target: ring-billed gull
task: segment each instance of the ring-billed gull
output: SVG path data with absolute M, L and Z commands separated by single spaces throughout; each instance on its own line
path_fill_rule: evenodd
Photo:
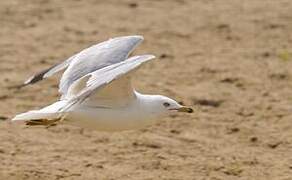
M 126 36 L 114 38 L 90 47 L 78 53 L 61 63 L 53 66 L 33 76 L 26 81 L 24 85 L 32 84 L 49 77 L 62 70 L 66 69 L 62 76 L 59 84 L 60 100 L 50 105 L 39 110 L 33 110 L 15 116 L 12 121 L 24 121 L 28 125 L 54 125 L 58 122 L 62 121 L 88 128 L 99 130 L 109 130 L 107 131 L 134 129 L 138 128 L 151 124 L 156 120 L 175 111 L 192 113 L 193 109 L 181 105 L 174 100 L 161 95 L 148 95 L 139 93 L 132 87 L 131 80 L 131 76 L 136 69 L 142 64 L 154 58 L 154 55 L 140 55 L 127 58 L 134 48 L 143 41 L 143 36 Z

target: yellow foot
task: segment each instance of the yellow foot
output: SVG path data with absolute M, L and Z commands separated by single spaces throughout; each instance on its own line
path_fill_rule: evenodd
M 26 122 L 26 125 L 31 126 L 36 126 L 40 125 L 49 127 L 57 125 L 57 123 L 63 120 L 63 118 L 58 118 L 56 119 L 51 120 L 45 119 L 41 119 L 31 120 Z

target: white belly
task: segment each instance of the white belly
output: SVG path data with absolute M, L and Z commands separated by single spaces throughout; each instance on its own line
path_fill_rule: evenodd
M 103 131 L 118 131 L 143 128 L 148 125 L 150 125 L 154 123 L 154 118 L 150 116 L 146 115 L 141 115 L 140 113 L 136 112 L 126 112 L 121 110 L 111 109 L 87 109 L 89 110 L 84 110 L 76 112 L 69 113 L 67 117 L 66 118 L 70 124 L 89 129 Z

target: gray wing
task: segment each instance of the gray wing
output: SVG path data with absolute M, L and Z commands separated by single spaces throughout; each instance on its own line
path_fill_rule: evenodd
M 27 79 L 23 84 L 23 86 L 30 85 L 28 84 L 33 84 L 38 82 L 53 75 L 58 72 L 68 67 L 69 65 L 75 57 L 77 55 L 74 55 L 72 56 L 66 60 L 58 64 L 56 64 L 47 69 L 44 70 L 40 72 L 35 74 Z
M 124 36 L 111 39 L 90 47 L 76 54 L 65 61 L 59 64 L 57 64 L 30 77 L 29 79 L 24 82 L 23 87 L 29 84 L 33 84 L 46 78 L 51 76 L 56 73 L 62 70 L 66 69 L 60 81 L 59 87 L 59 91 L 62 95 L 63 99 L 65 97 L 69 87 L 75 81 L 87 74 L 97 70 L 104 67 L 120 62 L 126 59 L 136 46 L 140 44 L 143 40 L 143 36 Z
M 130 79 L 125 77 L 129 76 L 129 73 L 138 67 L 143 63 L 148 61 L 156 57 L 152 55 L 142 55 L 140 56 L 135 56 L 130 58 L 126 60 L 100 69 L 88 74 L 80 79 L 86 79 L 85 87 L 80 90 L 76 95 L 72 96 L 68 99 L 68 104 L 64 107 L 63 107 L 61 111 L 65 112 L 69 110 L 73 106 L 76 104 L 80 104 L 87 99 L 93 97 L 91 96 L 99 95 L 98 98 L 103 98 L 99 94 L 100 91 L 105 88 L 112 89 L 106 94 L 107 98 L 109 96 L 117 97 L 117 94 L 127 94 L 130 96 L 124 96 L 128 98 L 133 98 L 132 93 L 133 95 L 133 88 L 123 88 L 125 89 L 118 88 L 113 84 L 119 84 L 118 81 L 129 84 Z M 128 100 L 124 98 L 124 102 Z M 121 93 L 120 91 L 127 91 Z
M 76 56 L 64 73 L 61 79 L 59 86 L 59 92 L 65 97 L 69 88 L 74 82 L 87 74 L 95 71 L 102 68 L 118 63 L 125 60 L 128 56 L 134 49 L 135 47 L 143 41 L 143 36 L 126 36 L 114 38 L 99 44 L 95 45 L 84 50 L 77 54 Z

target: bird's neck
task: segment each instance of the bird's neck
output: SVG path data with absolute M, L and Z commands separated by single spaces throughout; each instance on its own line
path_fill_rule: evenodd
M 154 117 L 158 116 L 159 117 L 161 115 L 159 109 L 155 106 L 157 106 L 156 99 L 157 95 L 143 94 L 136 92 L 135 92 L 137 99 L 135 106 L 144 112 L 150 115 L 150 116 L 154 116 Z

